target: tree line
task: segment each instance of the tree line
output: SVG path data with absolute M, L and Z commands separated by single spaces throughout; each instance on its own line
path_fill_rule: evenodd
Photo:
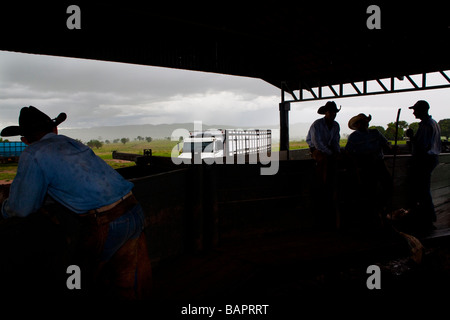
M 417 132 L 419 126 L 419 122 L 414 122 L 409 124 L 405 121 L 399 121 L 398 125 L 398 129 L 397 140 L 401 140 L 405 139 L 405 131 L 409 128 L 413 130 L 414 134 Z M 387 124 L 387 128 L 380 126 L 371 126 L 370 129 L 377 129 L 381 133 L 389 140 L 395 140 L 396 122 L 392 122 Z M 448 140 L 450 136 L 450 119 L 443 119 L 438 122 L 441 129 L 441 136 Z
M 103 143 L 100 139 L 92 139 L 85 144 L 91 148 L 96 148 L 98 149 L 102 147 L 105 142 L 105 144 L 116 143 L 120 143 L 118 142 L 125 144 L 131 141 L 130 140 L 131 139 L 125 137 L 120 139 L 118 138 L 111 141 L 106 139 Z M 134 139 L 136 141 L 141 141 L 145 140 L 149 143 L 154 140 L 153 139 L 152 137 L 145 137 L 139 136 Z

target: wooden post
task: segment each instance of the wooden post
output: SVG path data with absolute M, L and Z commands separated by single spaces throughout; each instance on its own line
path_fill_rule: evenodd
M 280 151 L 286 151 L 287 153 L 287 157 L 289 160 L 289 119 L 290 103 L 288 102 L 282 102 L 279 104 L 280 118 Z

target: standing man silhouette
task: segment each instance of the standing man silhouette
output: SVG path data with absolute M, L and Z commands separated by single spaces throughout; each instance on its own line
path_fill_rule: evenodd
M 325 116 L 314 121 L 309 130 L 306 141 L 310 148 L 312 158 L 315 160 L 318 186 L 315 193 L 318 198 L 316 200 L 319 220 L 318 223 L 326 228 L 333 228 L 339 225 L 339 212 L 337 204 L 336 175 L 337 177 L 337 161 L 340 154 L 340 126 L 335 120 L 337 114 L 340 110 L 334 101 L 328 101 L 325 105 L 320 107 L 317 112 Z
M 412 193 L 415 208 L 417 213 L 417 220 L 421 230 L 428 231 L 434 228 L 433 224 L 436 220 L 436 216 L 434 206 L 430 189 L 431 177 L 432 172 L 438 164 L 438 156 L 441 151 L 441 132 L 438 124 L 429 114 L 429 103 L 423 100 L 419 100 L 414 105 L 408 108 L 414 110 L 413 113 L 416 118 L 421 120 L 419 127 L 415 135 L 411 129 L 407 130 L 406 135 L 411 139 L 412 153 Z
M 317 172 L 323 183 L 326 184 L 333 174 L 333 168 L 337 155 L 340 154 L 340 147 L 339 143 L 340 139 L 340 126 L 335 120 L 337 114 L 340 110 L 340 108 L 338 109 L 334 101 L 330 101 L 318 109 L 317 113 L 325 116 L 314 121 L 309 130 L 306 140 L 310 149 L 312 157 L 316 162 L 317 166 Z

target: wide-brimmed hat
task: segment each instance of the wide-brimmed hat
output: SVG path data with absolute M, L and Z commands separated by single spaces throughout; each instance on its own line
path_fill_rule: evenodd
M 351 118 L 348 123 L 348 127 L 353 130 L 356 130 L 355 124 L 360 121 L 367 121 L 367 123 L 371 121 L 372 118 L 370 114 L 367 117 L 365 114 L 361 113 Z
M 341 107 L 341 105 L 339 109 L 338 110 L 336 103 L 333 101 L 328 101 L 325 105 L 320 107 L 317 112 L 319 113 L 317 114 L 324 114 L 328 111 L 332 111 L 336 112 L 336 113 L 340 111 Z
M 57 126 L 64 121 L 68 116 L 64 113 L 60 113 L 56 118 L 52 119 L 47 115 L 33 106 L 23 107 L 20 112 L 19 119 L 19 126 L 10 126 L 3 129 L 0 134 L 2 136 L 18 136 L 16 135 L 26 136 L 40 131 L 40 130 L 52 128 Z
M 423 100 L 419 100 L 412 106 L 408 108 L 410 109 L 412 109 L 417 110 L 415 109 L 424 110 L 429 110 L 430 107 L 429 106 L 428 102 Z

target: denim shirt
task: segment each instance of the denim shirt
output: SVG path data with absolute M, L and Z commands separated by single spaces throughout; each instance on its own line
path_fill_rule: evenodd
M 340 129 L 339 124 L 334 120 L 331 130 L 328 127 L 324 117 L 313 122 L 310 128 L 307 136 L 306 141 L 308 143 L 309 147 L 313 147 L 326 154 L 329 155 L 340 152 L 340 147 L 339 143 L 340 139 Z
M 16 216 L 25 217 L 39 209 L 43 204 L 47 194 L 60 203 L 76 213 L 81 213 L 113 203 L 131 191 L 133 184 L 125 179 L 104 161 L 100 158 L 87 146 L 66 136 L 49 133 L 40 140 L 26 147 L 20 157 L 16 176 L 11 185 L 9 198 L 2 203 L 1 212 L 4 218 Z

